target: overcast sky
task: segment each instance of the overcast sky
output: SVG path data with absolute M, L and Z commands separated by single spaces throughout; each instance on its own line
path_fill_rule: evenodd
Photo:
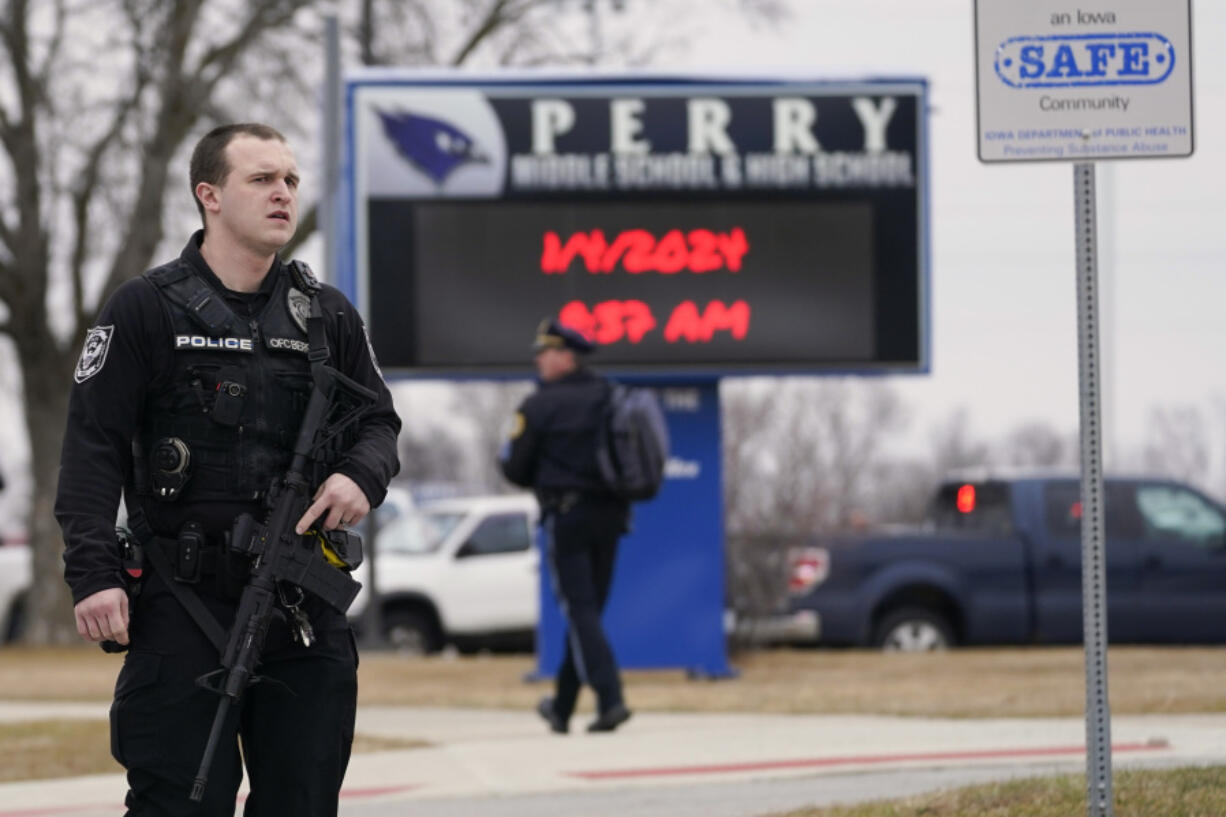
M 1025 422 L 1042 421 L 1070 434 L 1077 429 L 1079 405 L 1072 161 L 984 165 L 977 159 L 973 0 L 793 0 L 793 17 L 778 27 L 746 26 L 743 19 L 711 13 L 695 23 L 686 50 L 659 57 L 650 69 L 778 74 L 801 78 L 924 77 L 930 86 L 931 374 L 888 378 L 912 411 L 907 442 L 925 451 L 933 426 L 965 407 L 973 436 L 994 441 Z M 1100 279 L 1104 328 L 1104 418 L 1121 453 L 1138 449 L 1144 438 L 1147 417 L 1154 407 L 1197 406 L 1213 424 L 1226 426 L 1226 370 L 1220 364 L 1226 326 L 1220 315 L 1226 305 L 1226 208 L 1220 188 L 1226 175 L 1219 134 L 1226 125 L 1226 55 L 1205 32 L 1226 32 L 1226 4 L 1199 2 L 1194 7 L 1194 101 L 1196 152 L 1192 157 L 1098 163 Z M 634 19 L 634 3 L 627 12 L 605 22 L 607 32 Z M 414 411 L 429 410 L 429 400 L 414 400 Z M 1078 5 L 1060 0 L 1052 8 L 1074 10 Z
M 925 428 L 923 417 L 937 418 L 965 405 L 976 433 L 991 438 L 1033 418 L 1071 430 L 1077 427 L 1078 399 L 1072 163 L 980 164 L 976 155 L 973 0 L 799 0 L 794 18 L 776 32 L 726 25 L 694 39 L 687 63 L 723 68 L 778 69 L 818 77 L 918 75 L 930 81 L 931 116 L 932 374 L 892 379 L 918 414 L 917 433 Z M 1226 55 L 1209 33 L 1226 34 L 1226 3 L 1196 2 L 1193 7 L 1195 154 L 1190 158 L 1098 163 L 1103 318 L 1113 327 L 1113 385 L 1108 393 L 1120 444 L 1139 444 L 1151 406 L 1193 404 L 1209 412 L 1217 400 L 1226 401 L 1226 368 L 1221 363 L 1226 340 L 1226 206 L 1222 187 L 1226 177 L 1221 134 L 1226 128 Z M 1052 8 L 1107 10 L 1114 4 L 1054 2 Z

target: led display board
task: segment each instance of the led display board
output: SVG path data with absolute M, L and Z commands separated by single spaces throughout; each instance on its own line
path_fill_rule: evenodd
M 346 287 L 366 314 L 374 346 L 385 370 L 424 374 L 522 373 L 534 327 L 551 314 L 590 333 L 600 343 L 599 366 L 609 372 L 657 374 L 927 370 L 926 85 L 920 80 L 841 83 L 632 77 L 476 77 L 457 73 L 406 76 L 356 75 L 347 82 L 348 153 L 353 267 Z

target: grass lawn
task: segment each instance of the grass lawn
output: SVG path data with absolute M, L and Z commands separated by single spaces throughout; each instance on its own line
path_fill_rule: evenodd
M 732 661 L 740 676 L 732 680 L 694 681 L 678 670 L 625 672 L 627 696 L 642 711 L 735 711 L 832 714 L 879 714 L 942 717 L 1000 717 L 1079 716 L 1085 707 L 1083 654 L 1080 647 L 1062 648 L 968 649 L 932 654 L 892 654 L 855 650 L 764 650 L 735 655 Z M 360 657 L 360 704 L 530 708 L 550 684 L 523 681 L 536 665 L 531 655 L 487 655 L 409 659 L 391 653 L 367 652 Z M 1112 647 L 1109 653 L 1109 687 L 1113 714 L 1226 712 L 1226 647 Z M 0 688 L 9 700 L 109 700 L 122 658 L 85 647 L 55 648 L 0 648 Z
M 1085 776 L 1071 775 L 981 785 L 897 800 L 872 802 L 853 806 L 806 809 L 768 815 L 763 817 L 1072 817 L 1086 814 Z M 1220 817 L 1226 814 L 1226 766 L 1164 770 L 1124 771 L 1113 775 L 1114 817 Z
M 6 723 L 0 722 L 0 782 L 123 772 L 122 768 L 110 755 L 109 723 L 105 720 L 57 719 Z M 413 748 L 428 745 L 423 742 L 364 735 L 355 736 L 353 748 L 354 753 Z
M 1080 716 L 1085 702 L 1083 651 L 1079 647 L 1051 649 L 974 649 L 932 654 L 885 654 L 874 651 L 772 650 L 745 653 L 732 660 L 740 675 L 731 681 L 693 681 L 677 670 L 625 673 L 628 700 L 640 711 L 735 711 L 830 714 L 875 714 L 947 717 Z M 438 706 L 529 707 L 550 687 L 545 683 L 523 683 L 523 677 L 536 667 L 531 656 L 487 656 L 409 661 L 387 653 L 363 655 L 360 671 L 360 703 Z M 1226 648 L 1128 648 L 1112 648 L 1109 657 L 1109 689 L 1114 714 L 1226 712 L 1226 687 L 1218 682 L 1226 671 Z
M 626 671 L 627 696 L 636 710 L 901 715 L 939 717 L 1000 717 L 1081 716 L 1084 705 L 1083 652 L 1074 648 L 968 649 L 936 654 L 903 655 L 851 650 L 764 650 L 733 657 L 739 676 L 725 681 L 690 680 L 680 671 Z M 549 682 L 523 680 L 536 666 L 531 655 L 442 656 L 411 660 L 391 653 L 364 652 L 359 671 L 359 705 L 490 707 L 528 709 L 551 688 Z M 1162 648 L 1118 647 L 1109 652 L 1109 683 L 1113 714 L 1226 712 L 1226 648 Z M 106 721 L 66 720 L 0 725 L 0 781 L 119 771 L 110 756 Z M 0 648 L 0 686 L 7 700 L 109 701 L 122 658 L 83 646 L 67 648 Z M 1047 811 L 990 811 L 941 801 L 939 805 L 873 807 L 887 810 L 802 812 L 791 817 L 918 815 L 941 817 L 968 814 L 1076 814 L 1054 805 Z M 355 752 L 413 746 L 359 735 Z M 1062 785 L 1072 791 L 1082 784 L 1039 783 L 1026 797 L 1057 798 Z M 1168 787 L 1190 787 L 1205 772 L 1171 773 L 1163 797 L 1173 796 Z M 1207 811 L 1132 811 L 1137 814 L 1226 816 L 1226 803 Z M 1010 784 L 979 789 L 965 796 L 1009 798 Z M 1142 776 L 1135 785 L 1140 799 L 1149 788 Z M 590 711 L 591 700 L 586 692 L 580 706 Z M 1226 777 L 1213 778 L 1226 793 Z

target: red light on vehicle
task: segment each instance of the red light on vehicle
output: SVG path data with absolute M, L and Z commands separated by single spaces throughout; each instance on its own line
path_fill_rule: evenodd
M 976 497 L 975 486 L 968 484 L 964 484 L 958 489 L 956 497 L 956 507 L 961 513 L 968 514 L 974 511 L 976 504 Z
M 823 548 L 808 548 L 793 550 L 790 555 L 790 565 L 788 587 L 790 594 L 799 595 L 804 593 L 825 581 L 829 574 L 830 562 L 829 552 Z
M 1070 508 L 1070 518 L 1081 520 L 1083 513 L 1083 507 L 1081 501 L 1075 501 Z

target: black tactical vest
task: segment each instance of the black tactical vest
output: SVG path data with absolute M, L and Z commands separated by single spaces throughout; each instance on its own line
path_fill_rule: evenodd
M 292 450 L 312 387 L 305 320 L 317 285 L 312 277 L 279 265 L 269 274 L 277 276 L 269 299 L 256 317 L 240 318 L 188 263 L 179 260 L 144 273 L 158 290 L 171 321 L 174 362 L 170 386 L 150 393 L 146 414 L 133 448 L 136 494 L 161 501 L 241 501 L 258 499 L 289 466 Z M 176 466 L 176 458 L 186 458 L 184 473 L 166 473 Z

